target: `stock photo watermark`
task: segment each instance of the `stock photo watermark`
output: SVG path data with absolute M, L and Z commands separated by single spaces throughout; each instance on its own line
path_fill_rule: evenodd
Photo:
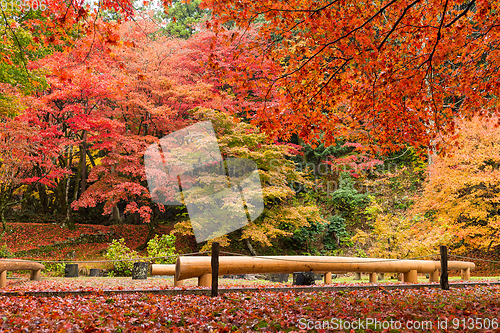
M 332 318 L 329 320 L 314 320 L 306 318 L 299 319 L 297 325 L 300 330 L 343 330 L 347 331 L 354 330 L 364 330 L 368 329 L 377 330 L 409 330 L 426 331 L 438 329 L 439 330 L 446 330 L 450 329 L 466 331 L 469 330 L 494 329 L 498 329 L 500 326 L 498 318 L 455 318 L 450 319 L 445 318 L 434 321 L 430 320 L 392 320 L 382 320 L 375 318 L 359 318 L 355 320 L 347 320 L 339 318 Z
M 0 0 L 0 8 L 4 11 L 46 11 L 48 8 L 48 4 L 47 0 L 14 0 Z
M 240 158 L 231 158 L 223 159 L 211 121 L 207 121 L 198 123 L 175 132 L 162 138 L 159 143 L 150 145 L 145 154 L 145 164 L 148 186 L 154 201 L 164 205 L 186 205 L 195 237 L 198 243 L 224 235 L 241 228 L 253 221 L 263 212 L 264 204 L 260 178 L 256 163 L 248 159 Z

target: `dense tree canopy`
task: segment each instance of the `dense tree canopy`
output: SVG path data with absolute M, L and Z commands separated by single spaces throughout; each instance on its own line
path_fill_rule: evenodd
M 441 131 L 454 129 L 453 119 L 458 115 L 488 114 L 497 112 L 499 86 L 497 77 L 498 65 L 499 17 L 498 4 L 487 1 L 438 0 L 426 1 L 415 0 L 362 2 L 345 0 L 297 1 L 208 0 L 202 4 L 213 11 L 214 20 L 209 24 L 220 32 L 229 23 L 244 29 L 257 26 L 258 36 L 251 45 L 242 45 L 237 49 L 242 55 L 251 50 L 260 50 L 258 57 L 272 60 L 281 66 L 280 70 L 264 73 L 258 77 L 246 74 L 243 67 L 238 78 L 241 85 L 252 83 L 256 88 L 280 95 L 282 102 L 256 111 L 253 120 L 268 131 L 286 138 L 295 133 L 307 140 L 313 140 L 320 135 L 328 142 L 333 142 L 337 136 L 349 137 L 375 144 L 380 151 L 394 150 L 406 144 L 421 148 L 440 143 L 433 142 Z
M 378 209 L 358 185 L 377 176 L 357 172 L 383 163 L 367 153 L 368 147 L 379 153 L 403 151 L 439 153 L 458 142 L 463 149 L 436 159 L 414 215 L 422 218 L 413 220 L 390 214 L 371 220 L 372 227 L 382 230 L 378 238 L 391 238 L 390 253 L 412 247 L 403 241 L 414 232 L 427 237 L 423 247 L 446 241 L 454 242 L 465 248 L 489 249 L 498 245 L 497 186 L 493 122 L 498 124 L 498 4 L 485 1 L 431 0 L 385 0 L 361 2 L 347 0 L 255 1 L 245 0 L 163 1 L 166 14 L 147 17 L 148 2 L 136 3 L 126 0 L 92 3 L 51 0 L 36 8 L 10 5 L 0 15 L 2 46 L 0 50 L 0 214 L 10 214 L 29 201 L 44 214 L 56 214 L 71 226 L 76 215 L 91 212 L 122 222 L 133 215 L 134 222 L 149 222 L 152 229 L 171 210 L 151 200 L 144 168 L 144 149 L 169 134 L 201 120 L 211 120 L 217 127 L 221 149 L 226 156 L 254 159 L 260 170 L 266 204 L 264 214 L 241 231 L 237 238 L 268 246 L 274 238 L 289 235 L 313 222 L 311 231 L 324 221 L 321 216 L 337 221 L 343 235 L 375 214 Z M 297 183 L 310 184 L 304 175 L 294 169 L 300 160 L 317 168 L 322 163 L 328 175 L 314 175 L 317 185 L 313 196 L 308 186 L 302 187 L 306 200 L 292 190 Z M 289 144 L 292 139 L 306 149 L 301 157 Z M 487 134 L 492 148 L 475 139 Z M 428 231 L 437 225 L 451 237 Z M 188 233 L 188 222 L 177 225 L 177 231 Z M 343 167 L 352 177 L 329 172 Z M 488 125 L 479 125 L 478 115 L 487 116 Z M 312 199 L 320 207 L 309 206 Z
M 196 32 L 197 29 L 202 20 L 207 18 L 208 14 L 208 10 L 204 10 L 200 8 L 201 0 L 194 0 L 187 2 L 180 0 L 175 0 L 165 9 L 164 13 L 160 14 L 160 17 L 167 20 L 166 26 L 162 29 L 171 36 L 187 39 Z
M 296 228 L 307 227 L 311 223 L 320 223 L 325 222 L 321 217 L 317 207 L 307 203 L 300 203 L 295 200 L 295 192 L 290 186 L 292 182 L 296 182 L 311 186 L 312 184 L 305 178 L 303 173 L 297 171 L 293 162 L 287 158 L 291 156 L 295 149 L 293 146 L 267 142 L 266 135 L 255 129 L 250 125 L 239 121 L 226 114 L 212 110 L 204 109 L 198 109 L 195 115 L 201 120 L 210 120 L 213 124 L 217 135 L 220 148 L 224 157 L 246 158 L 256 162 L 262 186 L 262 193 L 265 205 L 263 213 L 254 221 L 243 228 L 241 235 L 241 239 L 254 242 L 264 246 L 270 246 L 272 240 L 281 236 L 290 236 Z M 176 226 L 177 230 L 182 233 L 191 233 L 190 225 L 187 221 Z M 229 245 L 229 238 L 225 235 L 216 239 L 224 246 Z M 208 248 L 209 243 L 204 247 Z

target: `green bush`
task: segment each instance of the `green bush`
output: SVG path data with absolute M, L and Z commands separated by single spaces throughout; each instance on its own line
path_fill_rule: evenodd
M 147 248 L 148 256 L 151 257 L 161 257 L 176 256 L 176 250 L 175 246 L 176 238 L 174 235 L 163 235 L 159 238 L 157 234 L 155 237 L 149 240 Z M 155 259 L 153 263 L 166 264 L 172 264 L 176 262 L 176 257 L 167 258 Z
M 13 254 L 9 249 L 7 246 L 8 245 L 4 245 L 0 247 L 0 258 L 13 258 Z
M 326 219 L 330 223 L 323 223 L 311 222 L 309 227 L 304 227 L 295 231 L 291 239 L 294 244 L 293 245 L 303 248 L 310 254 L 319 254 L 318 248 L 322 246 L 326 250 L 334 250 L 339 248 L 343 243 L 347 243 L 350 239 L 345 227 L 345 219 L 337 214 Z
M 344 218 L 337 215 L 335 215 L 328 218 L 328 225 L 326 226 L 323 238 L 323 244 L 327 250 L 333 250 L 338 248 L 344 243 L 348 242 L 350 239 L 349 235 L 345 227 L 346 226 L 346 222 Z
M 352 223 L 356 219 L 358 214 L 364 210 L 369 202 L 369 195 L 366 193 L 360 193 L 355 187 L 354 181 L 348 173 L 341 173 L 339 181 L 339 189 L 332 193 L 330 195 L 329 199 L 330 203 L 337 213 L 339 215 L 347 220 L 347 221 Z
M 137 252 L 129 248 L 125 245 L 125 241 L 123 238 L 119 240 L 113 240 L 106 251 L 105 257 L 110 260 L 118 260 L 113 263 L 115 273 L 120 276 L 131 276 L 132 272 L 133 266 L 134 261 L 124 259 L 135 259 L 139 257 Z
M 326 225 L 321 223 L 314 222 L 310 222 L 310 226 L 300 228 L 294 231 L 293 235 L 291 238 L 292 243 L 291 246 L 305 250 L 307 254 L 318 254 L 318 244 L 321 244 L 322 238 Z
M 65 274 L 65 263 L 46 263 L 45 266 L 45 271 L 51 275 L 51 276 L 60 277 L 64 276 Z

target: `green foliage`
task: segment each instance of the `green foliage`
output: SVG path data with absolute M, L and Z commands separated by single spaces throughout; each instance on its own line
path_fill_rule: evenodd
M 45 265 L 45 271 L 49 273 L 53 276 L 57 277 L 61 277 L 65 275 L 65 268 L 66 264 L 64 263 L 48 263 L 46 264 Z
M 326 231 L 325 236 L 323 243 L 326 249 L 331 250 L 335 249 L 343 244 L 349 242 L 349 235 L 346 229 L 346 220 L 340 216 L 334 215 L 327 219 L 328 223 L 326 227 Z
M 361 245 L 366 246 L 366 249 L 370 256 L 388 258 L 401 258 L 407 256 L 415 246 L 408 247 L 408 242 L 416 238 L 408 234 L 418 221 L 408 216 L 414 204 L 414 199 L 422 185 L 421 170 L 419 165 L 410 164 L 409 166 L 404 166 L 400 165 L 391 172 L 380 175 L 377 179 L 372 182 L 371 186 L 378 189 L 377 193 L 369 197 L 369 202 L 364 212 L 365 216 L 368 221 L 368 226 L 364 230 L 358 229 L 352 239 L 352 241 Z
M 123 238 L 119 240 L 114 239 L 106 251 L 105 257 L 110 260 L 119 260 L 114 262 L 113 263 L 114 267 L 114 271 L 117 275 L 126 276 L 130 276 L 132 273 L 133 265 L 133 261 L 128 259 L 134 259 L 139 257 L 136 251 L 132 250 L 125 245 L 125 241 Z M 127 261 L 123 260 L 127 259 Z
M 2 6 L 7 8 L 3 11 L 2 23 L 4 28 L 0 33 L 2 40 L 2 48 L 0 52 L 3 61 L 0 62 L 0 84 L 4 83 L 12 86 L 19 92 L 26 94 L 31 93 L 46 85 L 43 73 L 30 69 L 29 62 L 41 58 L 54 51 L 52 46 L 46 46 L 39 42 L 34 42 L 40 37 L 38 32 L 32 32 L 26 23 L 31 19 L 42 19 L 39 12 L 31 11 L 26 14 L 16 10 L 12 11 L 12 6 L 4 1 Z M 9 114 L 17 112 L 21 109 L 15 90 L 6 89 L 6 85 L 2 85 L 0 91 L 0 112 L 4 114 Z M 13 99 L 13 105 L 9 106 L 7 102 Z
M 349 242 L 349 235 L 346 229 L 345 219 L 338 215 L 334 215 L 326 219 L 328 223 L 312 222 L 311 221 L 310 226 L 297 229 L 294 233 L 291 239 L 295 246 L 304 247 L 308 254 L 319 254 L 321 248 L 328 251 L 335 250 L 339 248 L 344 243 Z
M 291 242 L 290 246 L 303 249 L 310 254 L 318 254 L 322 238 L 325 231 L 326 227 L 323 223 L 311 222 L 309 227 L 303 227 L 296 230 L 291 238 Z
M 172 264 L 176 262 L 176 257 L 171 257 L 176 255 L 176 250 L 175 246 L 176 238 L 174 235 L 167 235 L 165 234 L 160 237 L 156 236 L 148 241 L 147 251 L 149 257 L 162 257 L 160 256 L 170 257 L 170 258 L 155 259 L 154 262 L 160 264 Z
M 195 33 L 196 26 L 203 18 L 207 16 L 208 11 L 200 8 L 201 0 L 192 0 L 187 2 L 180 0 L 174 0 L 165 13 L 159 14 L 160 18 L 168 22 L 164 28 L 161 29 L 173 37 L 177 37 L 186 39 Z
M 422 165 L 415 165 L 417 166 L 404 167 L 400 167 L 398 172 L 394 172 L 394 174 L 389 179 L 389 185 L 391 189 L 394 193 L 403 193 L 407 191 L 413 192 L 419 189 L 422 185 L 422 183 L 425 178 L 425 170 L 427 169 L 422 169 Z
M 13 258 L 13 255 L 11 251 L 10 250 L 7 245 L 4 245 L 0 247 L 0 258 Z
M 192 111 L 199 120 L 210 120 L 214 127 L 218 140 L 218 144 L 224 157 L 245 158 L 255 162 L 257 166 L 261 183 L 264 202 L 264 211 L 259 217 L 242 229 L 240 240 L 248 239 L 266 247 L 272 246 L 272 241 L 278 238 L 293 236 L 294 229 L 307 226 L 313 221 L 318 222 L 322 221 L 318 208 L 308 202 L 304 203 L 294 201 L 296 193 L 290 186 L 293 182 L 312 187 L 312 183 L 305 178 L 303 173 L 297 171 L 294 163 L 288 158 L 294 154 L 293 148 L 287 145 L 271 143 L 267 136 L 258 129 L 244 122 L 240 121 L 225 113 L 210 109 L 198 108 Z M 175 231 L 181 234 L 192 234 L 192 228 L 189 222 L 175 224 Z M 231 242 L 226 235 L 216 239 L 222 247 L 227 246 Z M 210 241 L 204 245 L 203 250 L 209 249 Z
M 365 193 L 361 193 L 355 188 L 353 179 L 351 177 L 348 173 L 341 173 L 339 181 L 339 189 L 330 194 L 330 201 L 332 206 L 338 215 L 349 220 L 355 220 L 360 211 L 364 210 L 369 201 L 368 198 L 369 194 Z
M 310 145 L 303 145 L 302 151 L 303 155 L 301 156 L 297 155 L 292 158 L 296 163 L 300 165 L 305 162 L 305 167 L 310 167 L 314 166 L 315 170 L 320 171 L 317 166 L 325 161 L 330 157 L 341 157 L 353 152 L 354 148 L 344 145 L 345 142 L 341 140 L 337 140 L 335 144 L 328 146 L 322 143 L 315 147 L 314 148 Z
M 397 151 L 387 156 L 387 157 L 384 161 L 386 169 L 390 170 L 396 168 L 409 167 L 415 173 L 420 172 L 425 170 L 427 166 L 427 162 L 426 157 L 421 155 L 417 151 L 414 147 L 408 147 L 408 148 Z

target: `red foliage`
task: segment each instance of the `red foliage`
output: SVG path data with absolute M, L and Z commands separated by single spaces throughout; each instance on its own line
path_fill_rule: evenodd
M 454 118 L 476 114 L 498 113 L 498 99 L 500 86 L 497 74 L 499 61 L 497 45 L 500 37 L 498 29 L 499 12 L 495 4 L 489 1 L 436 0 L 426 1 L 393 1 L 387 0 L 374 2 L 297 0 L 284 1 L 264 0 L 206 0 L 201 3 L 214 14 L 209 24 L 215 31 L 224 31 L 227 23 L 244 29 L 255 28 L 259 33 L 251 44 L 238 45 L 233 52 L 234 56 L 254 54 L 256 58 L 249 64 L 271 59 L 277 66 L 257 77 L 244 66 L 235 70 L 234 78 L 239 79 L 238 85 L 261 87 L 263 91 L 276 91 L 281 98 L 281 102 L 256 112 L 254 120 L 267 130 L 286 138 L 295 133 L 306 140 L 314 141 L 320 137 L 332 144 L 338 136 L 368 142 L 384 152 L 397 150 L 410 144 L 417 149 L 430 146 L 441 131 L 452 131 Z
M 11 252 L 15 252 L 38 249 L 43 246 L 56 245 L 56 243 L 69 242 L 69 244 L 45 253 L 38 255 L 37 258 L 53 260 L 67 260 L 66 254 L 71 251 L 75 251 L 75 258 L 85 259 L 90 258 L 95 258 L 100 256 L 100 251 L 106 249 L 109 243 L 90 243 L 76 244 L 70 243 L 83 235 L 114 234 L 116 238 L 124 238 L 126 246 L 132 249 L 135 249 L 144 243 L 149 231 L 147 225 L 132 225 L 128 224 L 107 226 L 75 224 L 75 231 L 55 224 L 35 223 L 6 223 L 9 230 L 1 240 L 0 245 L 6 245 Z M 177 240 L 176 247 L 181 253 L 192 252 L 197 248 L 194 240 L 183 237 Z M 172 228 L 167 226 L 161 225 L 155 229 L 157 234 L 169 234 Z
M 308 293 L 255 291 L 250 293 L 229 293 L 215 298 L 204 296 L 185 295 L 181 296 L 166 296 L 137 294 L 77 296 L 73 297 L 38 297 L 26 296 L 14 297 L 0 296 L 0 330 L 27 330 L 68 332 L 77 331 L 113 331 L 120 330 L 130 332 L 228 332 L 237 330 L 243 332 L 256 330 L 270 332 L 282 331 L 293 332 L 306 332 L 314 329 L 319 332 L 346 331 L 330 325 L 341 320 L 350 323 L 365 322 L 360 331 L 367 332 L 382 331 L 374 327 L 366 327 L 366 319 L 370 318 L 379 322 L 399 322 L 403 331 L 408 332 L 424 331 L 416 325 L 428 324 L 426 332 L 442 332 L 444 327 L 438 327 L 438 322 L 447 321 L 447 329 L 453 331 L 480 330 L 478 324 L 488 322 L 492 332 L 498 332 L 498 322 L 500 314 L 500 289 L 497 285 L 473 288 L 455 289 L 446 292 L 436 289 L 404 290 L 404 289 L 388 291 L 382 288 L 375 291 L 360 290 L 336 292 L 312 292 Z
M 14 252 L 39 248 L 40 246 L 52 245 L 57 242 L 67 241 L 71 238 L 76 239 L 82 235 L 86 234 L 90 235 L 102 232 L 106 233 L 108 228 L 104 226 L 75 225 L 77 229 L 73 230 L 53 224 L 27 223 L 8 223 L 9 232 L 2 238 L 2 243 L 6 245 L 10 251 Z

